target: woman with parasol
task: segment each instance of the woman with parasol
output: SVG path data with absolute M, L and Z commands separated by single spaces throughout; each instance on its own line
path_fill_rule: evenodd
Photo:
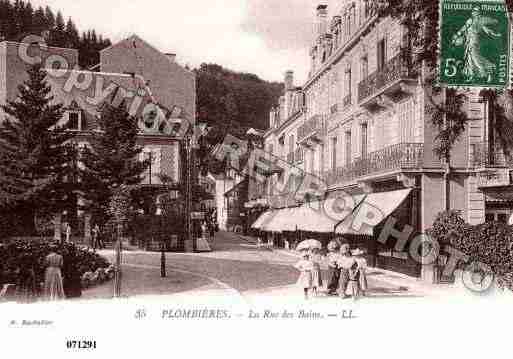
M 322 244 L 318 241 L 313 239 L 309 239 L 299 243 L 296 250 L 302 253 L 302 259 L 294 267 L 300 271 L 300 274 L 297 284 L 301 286 L 304 291 L 305 299 L 308 299 L 308 293 L 311 288 L 314 295 L 317 295 L 317 288 L 322 285 L 322 280 L 320 270 L 320 266 L 318 262 L 318 258 L 312 258 L 317 256 L 316 253 L 322 249 Z

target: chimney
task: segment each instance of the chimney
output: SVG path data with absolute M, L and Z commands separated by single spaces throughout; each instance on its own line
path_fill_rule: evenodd
M 293 90 L 294 86 L 294 72 L 290 70 L 286 71 L 285 74 L 284 83 L 285 87 L 285 91 L 288 91 Z
M 327 24 L 328 6 L 323 4 L 321 4 L 317 6 L 316 13 L 316 37 L 318 37 L 327 33 Z
M 166 53 L 165 55 L 167 56 L 170 62 L 175 63 L 176 59 L 176 54 L 174 53 Z

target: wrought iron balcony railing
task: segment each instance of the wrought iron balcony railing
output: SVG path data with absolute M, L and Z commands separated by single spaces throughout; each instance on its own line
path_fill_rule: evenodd
M 321 140 L 325 135 L 326 129 L 324 116 L 319 115 L 315 115 L 309 119 L 298 128 L 298 142 L 302 142 L 302 141 L 311 137 L 315 137 L 316 140 Z
M 350 164 L 343 167 L 339 167 L 335 170 L 328 171 L 326 178 L 327 185 L 332 185 L 352 181 L 365 176 L 381 173 L 403 168 L 408 169 L 414 169 L 422 167 L 424 151 L 423 144 L 417 143 L 403 143 L 390 146 L 380 150 L 370 153 L 363 158 L 358 158 Z
M 408 69 L 408 67 L 400 54 L 394 57 L 386 63 L 383 69 L 374 72 L 358 84 L 358 101 L 360 102 L 376 94 L 389 85 L 400 80 L 411 78 L 415 78 L 418 74 L 418 69 Z
M 472 144 L 471 143 L 470 164 L 471 167 L 513 167 L 513 160 L 510 156 L 506 156 L 503 150 L 499 144 L 495 144 L 493 145 L 487 142 L 480 143 Z

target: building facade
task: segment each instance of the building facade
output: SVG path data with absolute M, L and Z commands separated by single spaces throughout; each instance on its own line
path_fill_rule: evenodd
M 513 209 L 509 192 L 511 163 L 495 143 L 491 124 L 493 117 L 477 91 L 466 91 L 467 101 L 464 105 L 470 120 L 464 132 L 453 148 L 449 165 L 440 159 L 433 151 L 437 133 L 430 120 L 428 94 L 421 84 L 424 68 L 408 69 L 399 55 L 401 47 L 408 34 L 405 27 L 392 18 L 379 18 L 368 0 L 340 1 L 340 8 L 329 19 L 327 6 L 319 5 L 316 10 L 314 40 L 309 51 L 311 64 L 307 81 L 299 88 L 293 86 L 291 71 L 285 75 L 285 93 L 280 99 L 280 105 L 270 112 L 270 127 L 265 136 L 265 150 L 301 169 L 304 174 L 313 174 L 325 184 L 325 194 L 344 192 L 354 196 L 374 194 L 391 199 L 398 194 L 407 194 L 392 212 L 384 211 L 386 217 L 395 217 L 395 230 L 403 232 L 406 225 L 414 229 L 412 233 L 423 233 L 431 227 L 437 214 L 449 208 L 461 211 L 463 217 L 469 224 L 478 224 L 488 220 L 508 221 Z M 427 281 L 433 281 L 436 275 L 433 265 L 414 263 L 406 253 L 396 253 L 375 243 L 386 218 L 380 223 L 373 223 L 367 245 L 375 257 L 376 264 L 420 277 Z M 277 201 L 272 199 L 283 178 L 281 174 L 272 174 L 267 180 L 267 189 L 263 196 L 268 198 L 271 207 L 280 208 L 296 205 L 304 200 L 304 192 L 296 185 L 289 186 L 290 192 L 279 190 L 280 197 L 287 197 L 286 201 Z
M 181 182 L 181 157 L 179 132 L 168 130 L 177 123 L 186 123 L 192 126 L 195 122 L 196 86 L 194 73 L 177 64 L 174 56 L 162 53 L 135 35 L 101 51 L 101 63 L 97 67 L 100 71 L 82 70 L 78 68 L 78 51 L 74 49 L 57 48 L 35 43 L 18 43 L 5 41 L 0 43 L 0 104 L 15 100 L 18 94 L 17 88 L 27 77 L 27 70 L 30 65 L 40 61 L 47 72 L 46 82 L 51 86 L 54 102 L 63 105 L 64 113 L 61 124 L 71 124 L 70 129 L 75 135 L 73 140 L 79 147 L 88 146 L 92 137 L 99 128 L 97 121 L 103 104 L 108 103 L 115 105 L 124 104 L 130 114 L 138 121 L 140 131 L 136 142 L 143 148 L 140 159 L 150 159 L 151 164 L 144 174 L 141 184 L 152 193 L 158 194 L 160 190 L 168 189 L 170 184 L 177 184 Z M 90 218 L 85 218 L 85 237 L 90 233 Z M 150 207 L 156 212 L 156 199 Z M 6 115 L 0 111 L 0 120 Z

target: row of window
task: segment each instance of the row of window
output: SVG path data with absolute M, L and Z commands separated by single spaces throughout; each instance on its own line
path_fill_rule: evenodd
M 344 71 L 343 86 L 343 90 L 342 103 L 343 107 L 353 104 L 353 93 L 354 79 L 352 66 L 350 63 Z M 385 69 L 387 61 L 387 39 L 384 37 L 377 42 L 376 49 L 376 64 L 377 72 L 381 72 Z M 308 109 L 314 112 L 316 111 L 316 105 L 322 97 L 327 98 L 331 98 L 333 97 L 325 94 L 327 87 L 319 85 L 317 89 L 313 91 L 310 91 L 306 100 Z M 360 58 L 360 81 L 363 81 L 369 77 L 369 58 L 367 53 Z M 332 89 L 337 85 L 337 76 L 335 73 L 333 80 L 329 81 L 332 88 L 331 92 L 337 92 Z

